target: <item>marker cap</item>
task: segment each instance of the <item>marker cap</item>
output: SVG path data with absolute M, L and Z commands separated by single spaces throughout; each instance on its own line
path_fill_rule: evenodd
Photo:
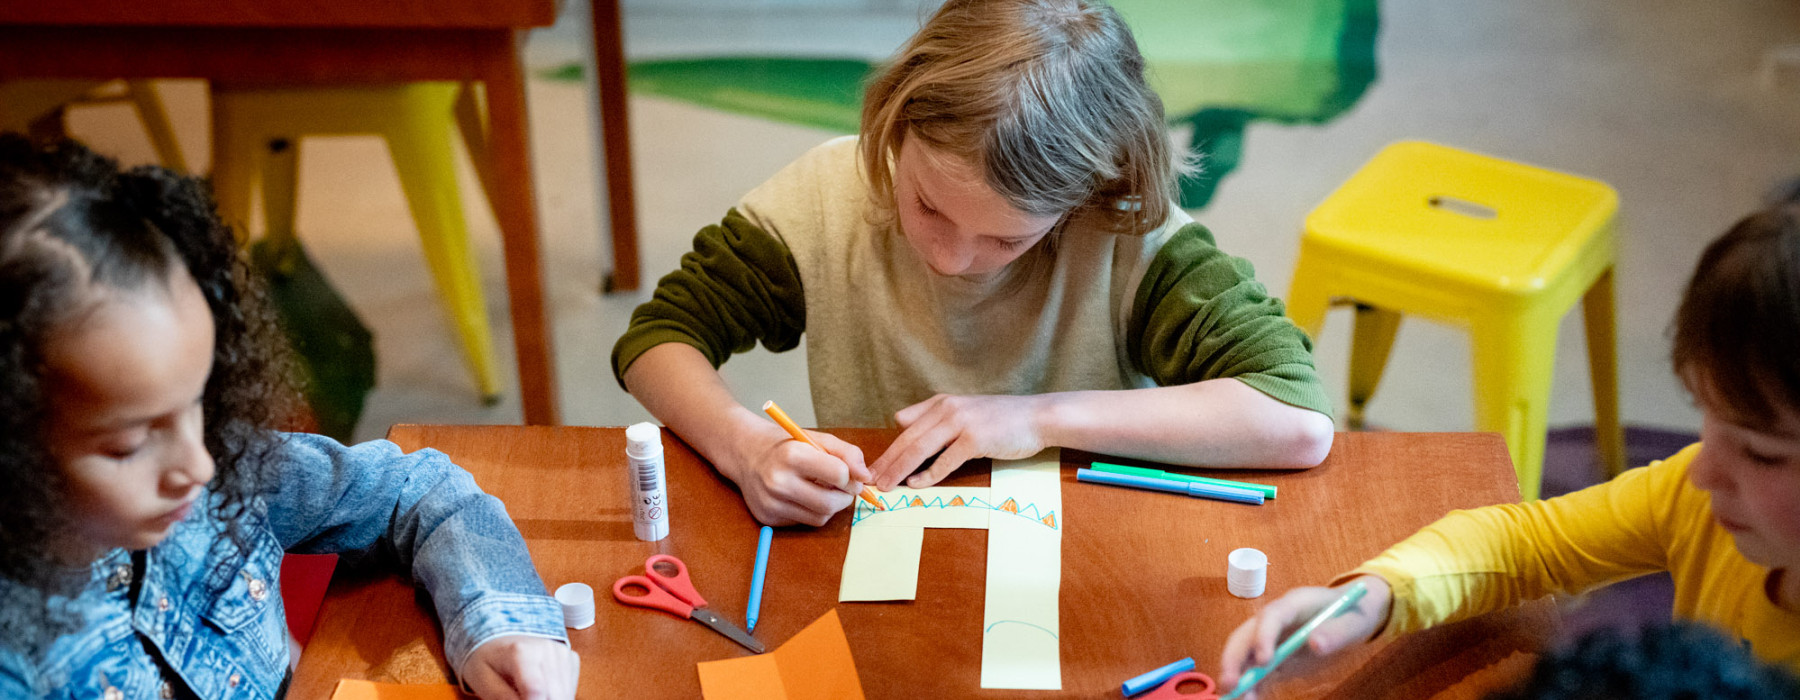
M 1268 559 L 1265 553 L 1253 548 L 1238 548 L 1229 553 L 1228 558 L 1227 584 L 1228 590 L 1232 595 L 1243 598 L 1254 598 L 1264 594 Z

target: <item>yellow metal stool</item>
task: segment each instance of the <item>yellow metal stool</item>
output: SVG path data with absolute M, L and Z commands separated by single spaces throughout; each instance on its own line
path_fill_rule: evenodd
M 241 89 L 213 85 L 214 153 L 213 185 L 223 215 L 240 231 L 247 231 L 253 193 L 260 188 L 267 234 L 276 242 L 294 235 L 300 139 L 309 135 L 372 134 L 384 137 L 419 233 L 426 260 L 464 346 L 466 357 L 485 402 L 498 401 L 501 387 L 477 265 L 471 251 L 454 166 L 452 131 L 460 118 L 464 139 L 480 138 L 482 125 L 468 122 L 475 112 L 466 109 L 465 85 L 452 82 L 423 82 L 392 85 L 288 89 Z M 476 155 L 477 170 L 486 180 L 485 164 Z
M 1356 308 L 1350 366 L 1350 427 L 1361 428 L 1364 407 L 1378 384 L 1402 314 L 1411 314 L 1467 328 L 1472 333 L 1476 429 L 1501 432 L 1508 444 L 1524 499 L 1539 497 L 1548 407 L 1559 320 L 1579 299 L 1583 304 L 1596 414 L 1595 429 L 1602 465 L 1613 475 L 1624 468 L 1623 436 L 1618 417 L 1613 267 L 1616 193 L 1604 183 L 1428 143 L 1403 141 L 1386 147 L 1308 215 L 1288 304 L 1289 318 L 1316 338 L 1331 304 L 1353 304 Z

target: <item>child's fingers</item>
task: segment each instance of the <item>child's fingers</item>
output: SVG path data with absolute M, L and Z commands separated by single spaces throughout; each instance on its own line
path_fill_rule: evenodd
M 1222 689 L 1234 688 L 1245 669 L 1250 665 L 1250 654 L 1258 617 L 1252 617 L 1242 623 L 1229 635 L 1221 655 L 1221 674 L 1218 680 Z
M 469 663 L 464 670 L 464 682 L 481 700 L 522 700 L 510 683 L 487 663 Z
M 944 394 L 938 394 L 927 400 L 909 406 L 897 412 L 895 416 L 897 425 L 903 429 L 908 428 L 921 416 L 928 412 L 943 399 Z
M 813 433 L 814 438 L 827 452 L 841 460 L 847 467 L 852 486 L 869 483 L 874 480 L 870 470 L 866 464 L 862 449 L 827 433 Z
M 878 461 L 887 463 L 876 474 L 877 487 L 885 491 L 895 487 L 929 457 L 943 449 L 955 437 L 954 433 L 943 429 L 944 423 L 935 413 L 923 417 L 911 426 L 905 429 Z
M 907 483 L 910 488 L 927 488 L 941 481 L 967 461 L 975 457 L 972 450 L 966 447 L 966 440 L 956 440 L 943 450 L 930 468 L 909 478 Z

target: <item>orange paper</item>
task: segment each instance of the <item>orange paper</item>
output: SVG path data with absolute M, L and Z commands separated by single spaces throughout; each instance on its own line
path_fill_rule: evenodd
M 840 620 L 834 608 L 773 652 L 755 656 L 698 663 L 698 668 L 704 697 L 708 700 L 862 700 L 864 696 Z
M 332 700 L 460 700 L 465 697 L 461 694 L 456 686 L 448 684 L 406 684 L 380 683 L 363 680 L 343 679 L 339 683 L 332 696 Z

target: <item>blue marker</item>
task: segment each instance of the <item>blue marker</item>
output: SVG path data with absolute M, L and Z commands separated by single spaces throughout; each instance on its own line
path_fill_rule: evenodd
M 1078 481 L 1161 491 L 1205 498 L 1258 505 L 1264 504 L 1264 494 L 1256 490 L 1127 474 L 1110 473 L 1083 468 L 1077 471 Z
M 772 527 L 763 526 L 760 532 L 751 585 L 751 589 L 746 613 L 747 631 L 753 632 L 758 620 L 768 559 L 772 541 Z
M 1139 694 L 1149 689 L 1160 685 L 1177 674 L 1192 670 L 1196 667 L 1194 659 L 1189 657 L 1125 681 L 1122 685 L 1122 693 L 1128 697 Z

